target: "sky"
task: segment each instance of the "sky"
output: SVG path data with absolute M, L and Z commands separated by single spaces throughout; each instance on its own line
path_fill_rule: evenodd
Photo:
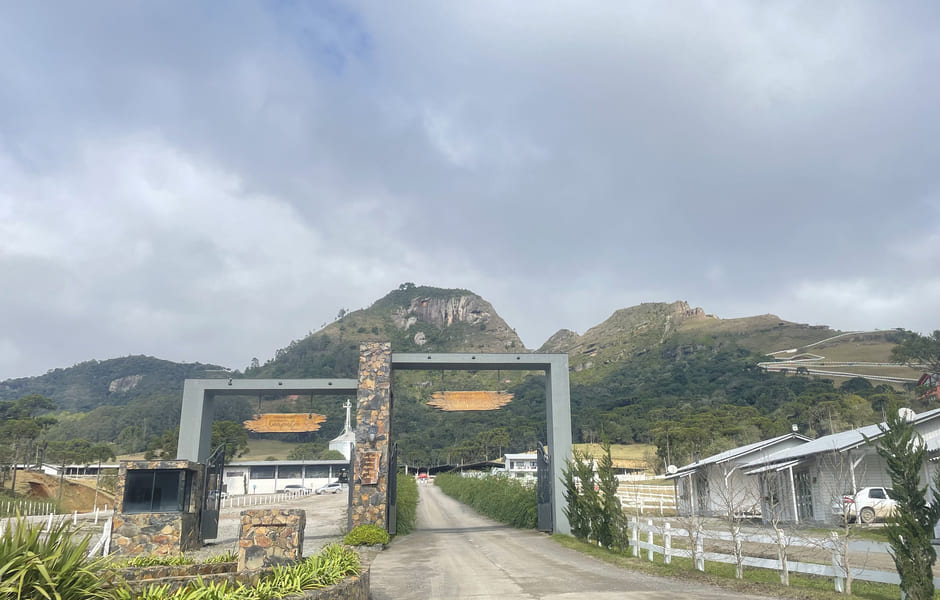
M 622 307 L 682 299 L 724 319 L 770 313 L 787 320 L 849 330 L 901 327 L 926 333 L 940 327 L 940 5 L 934 2 L 586 2 L 582 0 L 541 2 L 84 2 L 0 2 L 0 379 L 32 376 L 87 360 L 139 354 L 241 369 L 334 320 L 339 310 L 365 308 L 404 282 L 469 289 L 483 296 L 533 349 L 562 327 L 583 333 Z

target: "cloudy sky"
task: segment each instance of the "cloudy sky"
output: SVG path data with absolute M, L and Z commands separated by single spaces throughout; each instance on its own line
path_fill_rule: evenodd
M 490 301 L 532 348 L 563 327 L 583 332 L 620 308 L 646 301 L 686 300 L 724 318 L 773 312 L 788 320 L 852 329 L 902 327 L 926 332 L 940 327 L 940 13 L 936 2 L 485 2 L 61 2 L 0 2 L 0 378 L 31 376 L 86 360 L 138 354 L 242 368 L 333 319 L 340 308 L 364 308 L 403 282 L 471 289 Z

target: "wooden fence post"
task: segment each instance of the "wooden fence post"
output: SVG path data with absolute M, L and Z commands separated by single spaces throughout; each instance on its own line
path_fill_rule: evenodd
M 669 522 L 664 523 L 664 564 L 671 564 L 672 544 L 671 526 Z
M 654 559 L 654 551 L 653 547 L 654 537 L 653 522 L 650 518 L 647 523 L 648 527 L 648 545 L 649 543 L 648 552 L 648 559 L 651 563 Z

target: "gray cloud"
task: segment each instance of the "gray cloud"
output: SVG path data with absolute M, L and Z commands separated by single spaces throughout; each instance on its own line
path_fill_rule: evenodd
M 530 346 L 538 346 L 559 327 L 585 330 L 621 307 L 644 301 L 687 300 L 725 318 L 772 311 L 787 319 L 849 328 L 938 328 L 932 309 L 940 303 L 940 203 L 936 65 L 940 56 L 940 14 L 930 2 L 904 4 L 783 2 L 662 7 L 659 3 L 441 4 L 390 5 L 358 2 L 205 5 L 173 4 L 7 5 L 0 21 L 0 269 L 8 290 L 0 299 L 0 378 L 27 375 L 89 359 L 139 353 L 241 367 L 332 319 L 338 309 L 364 307 L 403 281 L 470 288 L 490 300 Z

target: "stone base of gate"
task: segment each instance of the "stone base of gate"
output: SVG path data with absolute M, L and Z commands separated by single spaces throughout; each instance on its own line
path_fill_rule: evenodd
M 252 570 L 299 561 L 302 557 L 303 540 L 306 517 L 305 511 L 297 509 L 250 509 L 240 512 L 240 523 L 238 565 L 238 571 Z

